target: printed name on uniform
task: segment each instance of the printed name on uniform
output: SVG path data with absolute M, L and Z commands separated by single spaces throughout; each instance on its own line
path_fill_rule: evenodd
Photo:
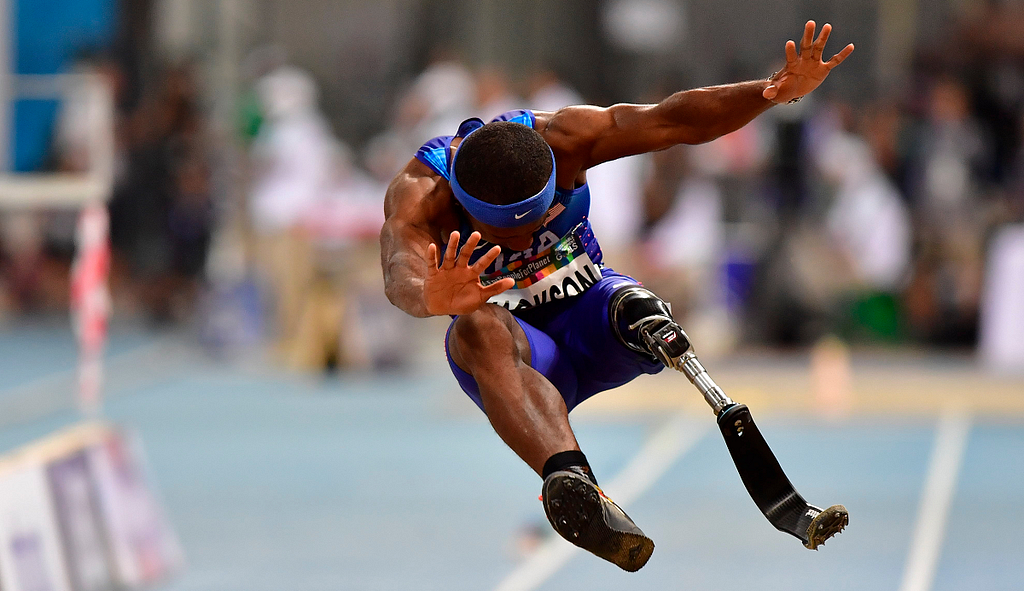
M 601 269 L 594 263 L 584 247 L 583 236 L 586 224 L 579 224 L 549 248 L 531 257 L 515 261 L 492 273 L 481 275 L 481 283 L 485 286 L 508 277 L 515 280 L 515 287 L 493 297 L 488 302 L 513 310 L 520 310 L 534 307 L 552 301 L 579 296 L 601 279 Z

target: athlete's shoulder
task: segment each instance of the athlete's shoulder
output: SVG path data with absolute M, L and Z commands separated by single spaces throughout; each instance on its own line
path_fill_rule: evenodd
M 456 213 L 453 205 L 451 191 L 447 182 L 444 182 L 437 172 L 414 157 L 396 176 L 390 184 L 385 195 L 384 204 L 386 224 L 393 226 L 409 225 L 420 228 L 433 236 L 437 228 L 454 226 Z
M 437 174 L 449 180 L 448 161 L 448 153 L 449 147 L 454 136 L 438 136 L 427 141 L 419 148 L 415 154 L 415 159 L 421 162 Z
M 533 111 L 526 109 L 516 109 L 501 114 L 493 118 L 490 122 L 507 121 L 523 124 L 531 128 L 535 128 L 536 117 Z
M 427 166 L 437 174 L 450 181 L 451 149 L 453 140 L 457 138 L 464 138 L 484 124 L 480 118 L 471 118 L 463 121 L 454 135 L 437 136 L 424 143 L 416 152 L 415 158 Z

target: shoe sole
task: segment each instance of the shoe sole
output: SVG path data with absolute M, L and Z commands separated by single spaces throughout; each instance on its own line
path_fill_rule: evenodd
M 550 523 L 559 534 L 571 543 L 615 564 L 626 571 L 635 572 L 646 564 L 654 550 L 654 542 L 645 535 L 617 530 L 609 526 L 605 520 L 601 497 L 589 482 L 584 483 L 581 476 L 568 474 L 551 477 L 544 485 L 545 511 Z
M 807 541 L 804 547 L 815 549 L 836 534 L 840 533 L 849 524 L 849 517 L 847 509 L 842 505 L 833 505 L 823 511 L 812 520 L 807 529 Z

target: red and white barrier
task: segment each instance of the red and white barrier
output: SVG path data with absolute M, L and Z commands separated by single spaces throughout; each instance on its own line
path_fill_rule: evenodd
M 79 217 L 76 236 L 77 251 L 71 272 L 71 308 L 73 325 L 79 344 L 80 353 L 79 366 L 79 406 L 87 416 L 96 416 L 101 402 L 101 392 L 103 372 L 102 356 L 106 341 L 108 321 L 111 307 L 108 283 L 111 261 L 109 238 L 109 217 L 106 207 L 100 203 L 93 203 L 83 208 Z

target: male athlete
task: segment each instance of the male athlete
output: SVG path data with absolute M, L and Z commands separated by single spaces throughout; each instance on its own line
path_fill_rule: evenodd
M 385 198 L 386 221 L 380 234 L 386 295 L 395 306 L 416 317 L 447 315 L 454 317 L 445 339 L 450 368 L 464 391 L 484 411 L 496 432 L 543 480 L 542 497 L 549 521 L 561 537 L 631 572 L 645 565 L 655 546 L 618 506 L 603 495 L 568 422 L 568 412 L 588 397 L 668 367 L 685 371 L 680 362 L 690 345 L 666 303 L 637 282 L 606 267 L 588 219 L 590 197 L 585 171 L 603 162 L 682 144 L 701 144 L 738 129 L 775 104 L 791 102 L 814 90 L 855 48 L 851 43 L 825 63 L 821 56 L 832 27 L 826 23 L 815 41 L 815 22 L 808 21 L 798 52 L 793 40 L 785 44 L 786 66 L 769 79 L 677 92 L 656 105 L 570 106 L 554 112 L 511 111 L 486 124 L 475 118 L 462 123 L 454 136 L 437 137 L 424 144 L 391 183 Z

